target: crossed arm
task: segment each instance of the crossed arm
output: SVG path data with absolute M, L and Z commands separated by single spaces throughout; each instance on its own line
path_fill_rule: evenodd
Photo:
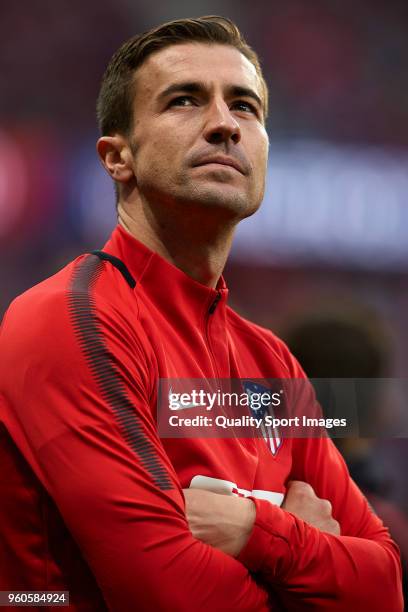
M 312 483 L 321 497 L 317 496 L 312 485 L 302 481 L 291 481 L 282 508 L 278 508 L 263 500 L 233 497 L 192 489 L 184 490 L 187 515 L 193 535 L 239 560 L 252 571 L 258 573 L 271 588 L 281 604 L 292 610 L 304 610 L 310 606 L 317 610 L 350 610 L 359 609 L 399 611 L 403 609 L 398 549 L 379 519 L 371 512 L 364 497 L 350 478 L 343 460 L 329 439 L 298 440 L 294 454 L 302 467 L 297 474 Z M 314 472 L 307 468 L 309 453 L 313 453 Z
M 183 490 L 186 504 L 186 514 L 191 532 L 198 539 L 220 550 L 233 557 L 238 557 L 250 538 L 256 518 L 256 506 L 250 497 L 244 497 L 228 496 L 204 490 L 188 488 Z M 332 517 L 332 507 L 329 501 L 318 498 L 310 485 L 300 481 L 291 481 L 288 486 L 288 490 L 282 508 L 323 532 L 340 535 L 340 524 Z
M 250 519 L 241 545 L 231 551 L 210 545 L 193 536 L 186 520 L 184 499 L 178 479 L 158 437 L 149 406 L 146 357 L 125 324 L 121 327 L 112 318 L 109 308 L 99 307 L 97 322 L 104 335 L 104 352 L 97 356 L 109 378 L 109 390 L 105 392 L 101 381 L 92 369 L 67 321 L 60 314 L 66 311 L 65 303 L 58 298 L 49 310 L 48 318 L 36 316 L 31 310 L 28 322 L 15 307 L 2 331 L 0 347 L 8 357 L 1 372 L 2 417 L 12 438 L 59 509 L 65 523 L 78 544 L 111 610 L 134 610 L 135 602 L 140 610 L 217 610 L 252 611 L 270 609 L 269 594 L 276 594 L 283 605 L 295 610 L 310 605 L 323 610 L 341 610 L 364 609 L 399 612 L 402 608 L 398 551 L 380 522 L 371 514 L 362 495 L 352 483 L 331 447 L 324 447 L 318 442 L 297 446 L 296 466 L 308 466 L 308 453 L 315 453 L 321 470 L 318 483 L 313 481 L 314 475 L 301 472 L 293 478 L 310 483 L 317 496 L 332 500 L 335 516 L 346 536 L 338 536 L 324 532 L 287 511 L 262 500 L 246 501 Z M 346 485 L 337 491 L 331 489 L 341 476 Z M 254 580 L 253 575 L 261 576 L 264 587 Z M 116 405 L 121 408 L 120 419 L 115 412 Z M 23 338 L 20 332 L 21 324 L 25 330 Z

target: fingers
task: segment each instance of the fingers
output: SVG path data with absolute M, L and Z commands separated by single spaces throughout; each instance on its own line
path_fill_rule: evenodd
M 300 518 L 311 525 L 317 527 L 320 531 L 336 535 L 340 535 L 340 524 L 332 517 L 332 505 L 330 501 L 326 499 L 322 499 L 317 496 L 312 486 L 306 482 L 294 480 L 289 482 L 287 486 L 287 491 L 282 508 Z
M 313 497 L 317 497 L 311 485 L 305 482 L 295 480 L 288 483 L 288 487 L 287 494 L 290 493 L 298 496 Z

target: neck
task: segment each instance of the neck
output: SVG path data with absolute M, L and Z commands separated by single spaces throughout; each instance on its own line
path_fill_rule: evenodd
M 177 209 L 173 207 L 166 213 L 159 215 L 156 210 L 154 214 L 150 206 L 139 201 L 136 206 L 125 202 L 118 202 L 118 220 L 121 226 L 149 248 L 180 269 L 195 280 L 208 287 L 215 288 L 225 266 L 231 246 L 235 227 L 231 220 L 219 219 L 213 210 L 193 207 L 186 212 L 186 205 Z

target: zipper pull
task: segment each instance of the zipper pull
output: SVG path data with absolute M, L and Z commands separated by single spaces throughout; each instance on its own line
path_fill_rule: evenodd
M 221 292 L 219 291 L 218 290 L 217 295 L 214 300 L 209 309 L 209 314 L 213 314 L 217 306 L 217 305 L 221 298 Z

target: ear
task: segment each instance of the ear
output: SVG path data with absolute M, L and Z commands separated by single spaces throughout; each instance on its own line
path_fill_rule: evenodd
M 128 141 L 121 135 L 117 134 L 113 136 L 104 136 L 99 139 L 96 146 L 98 154 L 103 165 L 113 180 L 123 183 L 127 183 L 134 175 L 132 164 L 133 158 Z

